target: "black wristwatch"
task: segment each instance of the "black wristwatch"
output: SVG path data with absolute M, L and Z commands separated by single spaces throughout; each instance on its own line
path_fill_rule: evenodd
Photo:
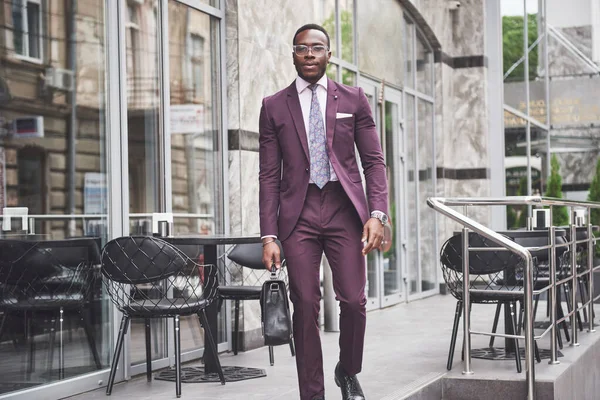
M 387 224 L 388 220 L 388 216 L 384 213 L 380 211 L 374 211 L 370 213 L 371 218 L 375 218 L 379 220 L 381 223 L 381 224 L 385 226 Z

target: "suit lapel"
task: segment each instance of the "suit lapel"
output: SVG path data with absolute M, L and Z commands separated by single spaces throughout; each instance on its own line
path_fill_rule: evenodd
M 328 90 L 326 110 L 326 134 L 328 146 L 329 150 L 333 148 L 332 146 L 335 130 L 336 115 L 337 113 L 339 100 L 337 94 L 337 84 L 329 78 L 328 81 Z
M 287 98 L 287 103 L 298 135 L 303 149 L 306 156 L 307 160 L 310 160 L 306 130 L 304 125 L 304 121 L 297 91 L 295 81 L 288 87 Z

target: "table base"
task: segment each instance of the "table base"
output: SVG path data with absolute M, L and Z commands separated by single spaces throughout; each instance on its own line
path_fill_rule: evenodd
M 268 376 L 267 375 L 265 370 L 256 368 L 233 366 L 222 366 L 224 376 L 226 382 L 233 382 L 264 377 Z M 219 374 L 214 373 L 205 374 L 204 367 L 181 367 L 181 382 L 186 383 L 220 382 Z M 175 369 L 171 368 L 155 374 L 155 379 L 159 380 L 172 381 L 176 381 Z
M 506 352 L 505 348 L 499 347 L 472 349 L 471 353 L 471 357 L 474 358 L 490 360 L 514 360 L 515 356 L 514 352 Z M 551 353 L 550 349 L 541 349 L 540 347 L 539 351 L 541 359 L 551 359 Z M 522 347 L 520 347 L 520 355 L 522 360 L 526 359 L 525 358 L 525 349 Z M 557 353 L 558 358 L 564 356 L 559 350 Z

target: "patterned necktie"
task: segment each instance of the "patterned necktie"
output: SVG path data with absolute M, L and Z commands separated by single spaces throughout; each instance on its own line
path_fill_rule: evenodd
M 309 120 L 309 136 L 310 172 L 310 178 L 319 188 L 323 188 L 330 179 L 330 172 L 329 159 L 326 147 L 326 138 L 323 119 L 317 96 L 318 84 L 313 84 L 308 87 L 312 90 L 312 96 Z

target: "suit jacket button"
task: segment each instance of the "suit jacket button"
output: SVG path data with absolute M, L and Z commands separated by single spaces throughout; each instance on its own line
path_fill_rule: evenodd
M 304 170 L 308 173 L 309 172 L 309 168 L 307 168 Z

